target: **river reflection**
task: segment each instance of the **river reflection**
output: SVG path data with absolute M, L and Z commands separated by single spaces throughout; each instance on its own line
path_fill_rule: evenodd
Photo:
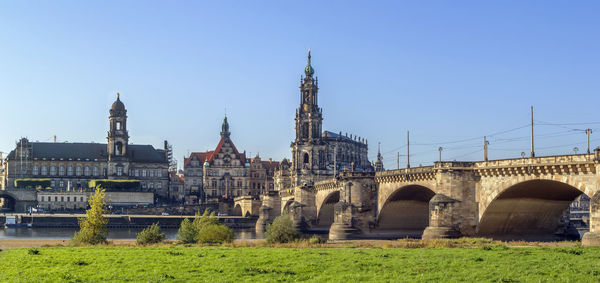
M 20 238 L 27 239 L 70 239 L 77 230 L 78 232 L 78 228 L 2 228 L 0 231 L 0 239 L 16 239 Z M 108 239 L 135 239 L 138 233 L 144 229 L 141 228 L 109 228 Z M 263 237 L 257 237 L 255 230 L 250 228 L 251 229 L 233 229 L 234 233 L 234 239 L 239 240 L 248 240 L 259 239 Z M 161 229 L 166 235 L 168 240 L 175 240 L 177 235 L 177 229 L 169 228 Z

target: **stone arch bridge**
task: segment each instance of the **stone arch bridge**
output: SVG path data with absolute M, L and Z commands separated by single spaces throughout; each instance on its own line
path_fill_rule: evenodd
M 432 166 L 400 169 L 374 173 L 354 172 L 343 172 L 337 177 L 310 185 L 296 187 L 284 192 L 273 192 L 263 196 L 257 230 L 261 231 L 267 223 L 284 211 L 290 212 L 299 228 L 308 229 L 329 229 L 330 239 L 415 237 L 432 238 L 443 238 L 465 236 L 482 236 L 502 239 L 551 240 L 567 236 L 575 231 L 560 220 L 570 203 L 583 193 L 590 197 L 590 230 L 583 238 L 584 244 L 600 244 L 600 148 L 592 154 L 569 155 L 474 162 L 437 162 Z

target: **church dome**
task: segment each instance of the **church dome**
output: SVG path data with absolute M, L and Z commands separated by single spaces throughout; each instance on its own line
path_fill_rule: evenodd
M 117 99 L 112 105 L 111 110 L 114 111 L 125 111 L 125 107 L 123 103 L 120 100 L 120 96 L 118 92 L 117 95 Z

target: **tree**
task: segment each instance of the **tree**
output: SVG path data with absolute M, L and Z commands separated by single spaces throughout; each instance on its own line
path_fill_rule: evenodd
M 195 227 L 191 221 L 187 218 L 185 218 L 181 223 L 177 235 L 177 240 L 185 244 L 191 244 L 196 243 L 196 239 L 197 231 Z
M 90 196 L 88 203 L 90 207 L 86 212 L 86 218 L 82 218 L 78 219 L 80 230 L 74 234 L 73 241 L 76 244 L 90 244 L 94 245 L 107 243 L 107 236 L 108 230 L 106 227 L 108 220 L 103 215 L 107 211 L 103 208 L 106 205 L 105 190 L 97 187 L 95 193 Z
M 266 241 L 269 243 L 285 243 L 293 241 L 299 237 L 299 232 L 295 227 L 292 219 L 289 214 L 285 214 L 275 218 L 272 224 L 267 225 L 265 235 L 266 233 Z

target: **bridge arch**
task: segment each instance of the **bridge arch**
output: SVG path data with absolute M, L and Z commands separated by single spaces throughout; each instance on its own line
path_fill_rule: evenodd
M 480 216 L 476 234 L 490 237 L 509 240 L 513 239 L 528 240 L 555 240 L 565 236 L 566 232 L 560 225 L 561 217 L 570 204 L 578 197 L 586 192 L 585 185 L 580 182 L 574 182 L 567 178 L 562 180 L 542 179 L 519 180 L 494 188 L 480 204 Z M 563 235 L 557 234 L 560 228 Z
M 334 218 L 334 205 L 339 202 L 340 196 L 340 190 L 336 190 L 331 192 L 325 197 L 321 203 L 317 208 L 317 222 L 316 226 L 321 227 L 325 227 L 329 228 L 333 224 Z
M 295 203 L 294 202 L 294 198 L 291 198 L 287 200 L 282 208 L 281 214 L 286 214 L 291 213 L 290 208 L 291 204 Z
M 233 211 L 232 216 L 243 216 L 242 212 L 242 208 L 240 204 L 236 204 L 234 207 Z
M 16 208 L 16 203 L 17 199 L 12 195 L 8 193 L 0 193 L 0 212 L 15 212 Z
M 412 184 L 398 188 L 389 194 L 389 195 L 381 205 L 381 208 L 378 213 L 377 222 L 377 228 L 378 232 L 391 233 L 395 235 L 405 237 L 407 236 L 416 237 L 420 236 L 429 223 L 429 201 L 435 194 L 434 190 L 422 185 Z

